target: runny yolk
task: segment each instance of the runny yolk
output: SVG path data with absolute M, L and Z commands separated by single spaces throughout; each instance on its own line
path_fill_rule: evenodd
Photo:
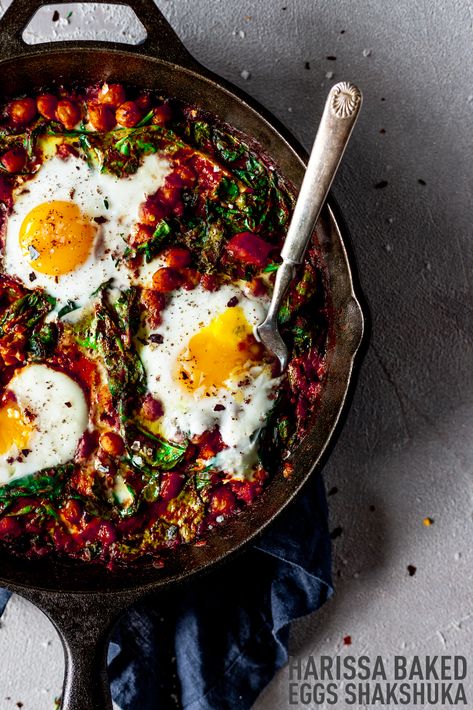
M 251 340 L 247 337 L 252 335 L 252 330 L 241 307 L 233 307 L 228 309 L 213 319 L 210 323 L 191 338 L 186 349 L 180 355 L 178 361 L 178 377 L 181 384 L 191 391 L 204 387 L 208 393 L 224 386 L 224 382 L 232 375 L 235 376 L 241 373 L 246 362 L 254 357 L 251 351 Z
M 96 229 L 93 223 L 84 215 L 75 203 L 64 201 L 52 201 L 36 205 L 24 219 L 20 229 L 19 240 L 24 256 L 29 262 L 35 271 L 51 276 L 59 276 L 73 271 L 87 260 L 93 246 Z
M 16 403 L 9 403 L 0 408 L 0 455 L 7 454 L 15 445 L 19 451 L 27 448 L 32 429 L 21 410 Z

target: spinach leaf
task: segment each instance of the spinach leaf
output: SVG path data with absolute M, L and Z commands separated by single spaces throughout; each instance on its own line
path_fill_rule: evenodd
M 51 500 L 59 498 L 63 492 L 64 488 L 74 469 L 74 464 L 70 463 L 51 469 L 45 470 L 30 476 L 26 476 L 0 487 L 0 501 L 9 500 L 23 496 L 37 496 Z
M 233 163 L 245 153 L 245 146 L 233 136 L 218 129 L 214 129 L 213 134 L 213 143 L 218 157 L 225 162 Z
M 151 238 L 137 247 L 134 254 L 132 250 L 133 255 L 142 253 L 144 256 L 147 263 L 151 261 L 156 254 L 162 247 L 171 232 L 171 226 L 167 221 L 161 220 L 158 224 Z
M 130 463 L 135 467 L 141 470 L 146 469 L 153 471 L 158 470 L 171 470 L 181 462 L 188 447 L 188 443 L 180 444 L 168 441 L 155 435 L 136 422 L 126 418 L 122 423 L 122 433 L 130 460 Z
M 42 320 L 45 315 L 51 311 L 55 304 L 55 299 L 39 291 L 32 291 L 12 303 L 5 311 L 0 319 L 0 338 L 4 337 L 10 329 L 16 326 L 21 326 L 25 328 L 29 331 Z
M 218 189 L 218 196 L 222 199 L 229 201 L 233 200 L 240 195 L 240 190 L 237 183 L 225 177 L 223 177 L 219 184 Z
M 97 306 L 95 317 L 92 323 L 91 341 L 95 343 L 104 363 L 106 369 L 109 389 L 112 396 L 116 401 L 120 401 L 131 394 L 142 394 L 145 390 L 145 374 L 143 365 L 137 353 L 129 344 L 125 347 L 127 336 L 120 327 L 119 320 L 114 318 L 110 309 L 102 298 L 102 303 Z M 129 299 L 122 309 L 121 316 L 122 322 L 127 321 L 133 299 Z
M 44 360 L 47 356 L 51 355 L 57 342 L 58 334 L 56 323 L 45 323 L 41 326 L 34 329 L 28 343 L 28 350 L 33 360 Z
M 60 319 L 64 316 L 78 309 L 80 307 L 71 300 L 68 300 L 65 306 L 64 306 L 59 310 L 58 315 L 58 319 Z
M 211 137 L 211 133 L 210 126 L 207 122 L 201 121 L 195 121 L 190 124 L 189 129 L 190 138 L 194 143 L 197 147 L 203 148 L 207 146 L 210 141 Z

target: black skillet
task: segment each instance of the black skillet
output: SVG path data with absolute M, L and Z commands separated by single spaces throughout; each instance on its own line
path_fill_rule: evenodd
M 332 437 L 344 405 L 356 355 L 363 335 L 363 314 L 355 294 L 351 271 L 342 237 L 345 228 L 330 200 L 319 221 L 318 235 L 325 262 L 328 290 L 331 301 L 332 323 L 328 353 L 328 375 L 318 412 L 307 436 L 293 453 L 294 473 L 292 478 L 275 477 L 260 499 L 217 532 L 209 536 L 205 547 L 184 546 L 173 552 L 164 568 L 142 567 L 112 572 L 83 563 L 72 564 L 51 559 L 27 560 L 14 557 L 0 550 L 0 584 L 30 600 L 48 615 L 61 636 L 66 656 L 65 682 L 62 707 L 71 710 L 108 710 L 111 704 L 106 668 L 106 653 L 111 626 L 125 609 L 149 593 L 165 589 L 210 567 L 240 549 L 266 527 L 294 497 L 320 461 Z M 22 39 L 22 32 L 39 7 L 50 3 L 42 0 L 14 0 L 0 22 L 0 92 L 3 97 L 34 93 L 35 89 L 64 81 L 79 80 L 84 83 L 106 80 L 124 82 L 146 88 L 158 88 L 165 94 L 198 106 L 218 116 L 255 141 L 263 153 L 269 155 L 282 174 L 298 189 L 301 183 L 307 156 L 299 144 L 277 120 L 243 92 L 203 67 L 189 54 L 152 0 L 130 0 L 118 3 L 130 6 L 144 25 L 148 35 L 146 41 L 138 46 L 91 41 L 26 45 Z

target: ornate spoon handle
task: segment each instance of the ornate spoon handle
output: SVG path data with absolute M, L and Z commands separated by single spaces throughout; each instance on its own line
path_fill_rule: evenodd
M 282 259 L 296 265 L 302 262 L 307 245 L 320 212 L 339 165 L 357 118 L 362 101 L 361 91 L 354 85 L 347 82 L 341 82 L 332 87 L 327 99 L 322 117 L 288 231 L 281 253 Z
M 291 221 L 281 254 L 283 260 L 277 272 L 272 298 L 266 318 L 257 328 L 257 333 L 264 345 L 279 359 L 281 371 L 287 366 L 288 356 L 287 348 L 278 331 L 277 316 L 286 292 L 294 276 L 296 268 L 303 260 L 305 251 L 354 126 L 362 101 L 361 91 L 354 85 L 344 81 L 335 85 L 329 93 Z

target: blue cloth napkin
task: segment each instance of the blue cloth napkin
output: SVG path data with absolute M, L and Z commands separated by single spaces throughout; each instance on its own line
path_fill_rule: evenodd
M 165 596 L 161 594 L 135 606 L 121 620 L 114 632 L 109 653 L 109 670 L 114 701 L 124 710 L 152 710 L 183 707 L 187 710 L 228 710 L 250 708 L 263 688 L 286 662 L 290 622 L 319 608 L 331 594 L 331 554 L 324 486 L 320 475 L 314 475 L 305 490 L 256 542 L 236 558 L 202 577 L 188 582 Z M 0 590 L 0 614 L 8 595 Z

